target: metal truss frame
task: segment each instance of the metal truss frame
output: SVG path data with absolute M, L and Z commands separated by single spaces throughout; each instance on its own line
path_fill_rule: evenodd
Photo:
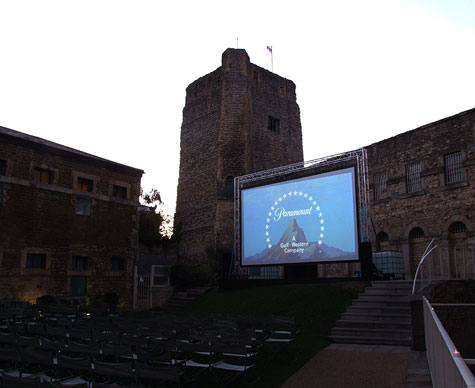
M 240 229 L 239 231 L 241 213 L 240 204 L 241 199 L 240 197 L 241 189 L 247 184 L 274 177 L 280 176 L 284 176 L 299 172 L 332 165 L 347 161 L 356 160 L 358 200 L 359 210 L 359 220 L 361 235 L 361 240 L 365 241 L 367 237 L 369 213 L 369 188 L 368 169 L 367 150 L 364 148 L 359 149 L 308 161 L 300 162 L 276 168 L 261 171 L 250 174 L 239 176 L 234 178 L 234 229 L 233 264 L 231 267 L 231 272 L 239 266 L 240 244 Z

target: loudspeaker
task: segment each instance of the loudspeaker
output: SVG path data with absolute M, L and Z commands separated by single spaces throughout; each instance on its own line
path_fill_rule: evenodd
M 373 263 L 372 260 L 372 248 L 370 242 L 361 242 L 359 245 L 359 256 L 361 271 L 361 276 L 363 280 L 371 280 Z

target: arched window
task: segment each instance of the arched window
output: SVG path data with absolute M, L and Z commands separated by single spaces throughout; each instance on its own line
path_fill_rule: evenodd
M 227 176 L 225 182 L 225 197 L 229 199 L 233 199 L 234 197 L 234 177 L 232 176 Z
M 389 238 L 387 233 L 383 231 L 382 231 L 377 234 L 377 241 L 381 243 L 381 242 L 385 242 L 389 241 Z
M 423 230 L 419 227 L 412 228 L 409 234 L 409 239 L 414 239 L 421 238 L 425 237 L 425 234 Z
M 451 235 L 452 234 L 458 234 L 465 233 L 467 232 L 467 228 L 465 224 L 463 222 L 457 221 L 453 223 L 452 223 L 449 229 Z

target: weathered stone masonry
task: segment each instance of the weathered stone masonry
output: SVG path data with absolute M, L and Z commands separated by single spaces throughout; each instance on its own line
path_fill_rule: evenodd
M 430 240 L 435 238 L 439 247 L 435 257 L 431 262 L 437 272 L 440 265 L 438 254 L 442 254 L 442 260 L 450 261 L 451 277 L 462 277 L 469 268 L 475 242 L 475 223 L 474 216 L 475 194 L 475 108 L 367 146 L 369 168 L 371 207 L 370 214 L 374 222 L 377 236 L 385 236 L 379 244 L 382 250 L 395 250 L 404 252 L 406 277 L 411 277 L 414 273 L 420 258 Z M 445 177 L 444 156 L 460 152 L 462 174 L 459 183 L 446 184 Z M 408 177 L 407 166 L 412 163 L 420 163 L 420 188 L 413 193 L 408 187 Z M 386 176 L 386 192 L 382 198 L 376 198 L 375 187 L 375 176 L 382 173 Z M 455 223 L 463 223 L 467 231 L 453 230 Z M 373 247 L 377 249 L 376 237 L 373 233 Z M 454 255 L 460 256 L 455 264 Z
M 136 259 L 137 235 L 137 209 L 141 178 L 143 171 L 116 163 L 41 139 L 5 128 L 0 128 L 0 175 L 0 298 L 10 300 L 28 300 L 34 302 L 37 297 L 48 294 L 61 298 L 71 297 L 71 280 L 87 283 L 86 296 L 99 296 L 107 292 L 114 292 L 119 295 L 121 304 L 132 305 L 133 267 Z M 77 215 L 78 198 L 84 198 L 87 204 L 90 200 L 90 215 Z M 36 263 L 32 269 L 29 254 L 46 254 L 45 265 Z M 92 191 L 78 190 L 78 181 L 82 177 L 92 182 Z M 42 171 L 45 180 L 38 182 L 37 171 Z M 73 257 L 82 257 L 79 263 L 73 263 Z
M 205 249 L 231 248 L 233 240 L 233 197 L 226 194 L 226 178 L 229 182 L 236 176 L 297 162 L 303 161 L 302 140 L 299 108 L 296 101 L 295 86 L 293 82 L 270 72 L 251 63 L 245 50 L 229 49 L 222 54 L 222 67 L 190 84 L 187 89 L 181 134 L 180 168 L 175 225 L 181 224 L 180 257 L 185 260 L 206 258 Z

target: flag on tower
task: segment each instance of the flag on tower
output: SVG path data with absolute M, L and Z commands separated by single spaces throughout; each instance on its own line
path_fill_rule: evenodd
M 268 49 L 271 54 L 272 52 L 272 46 L 267 46 L 267 50 Z

